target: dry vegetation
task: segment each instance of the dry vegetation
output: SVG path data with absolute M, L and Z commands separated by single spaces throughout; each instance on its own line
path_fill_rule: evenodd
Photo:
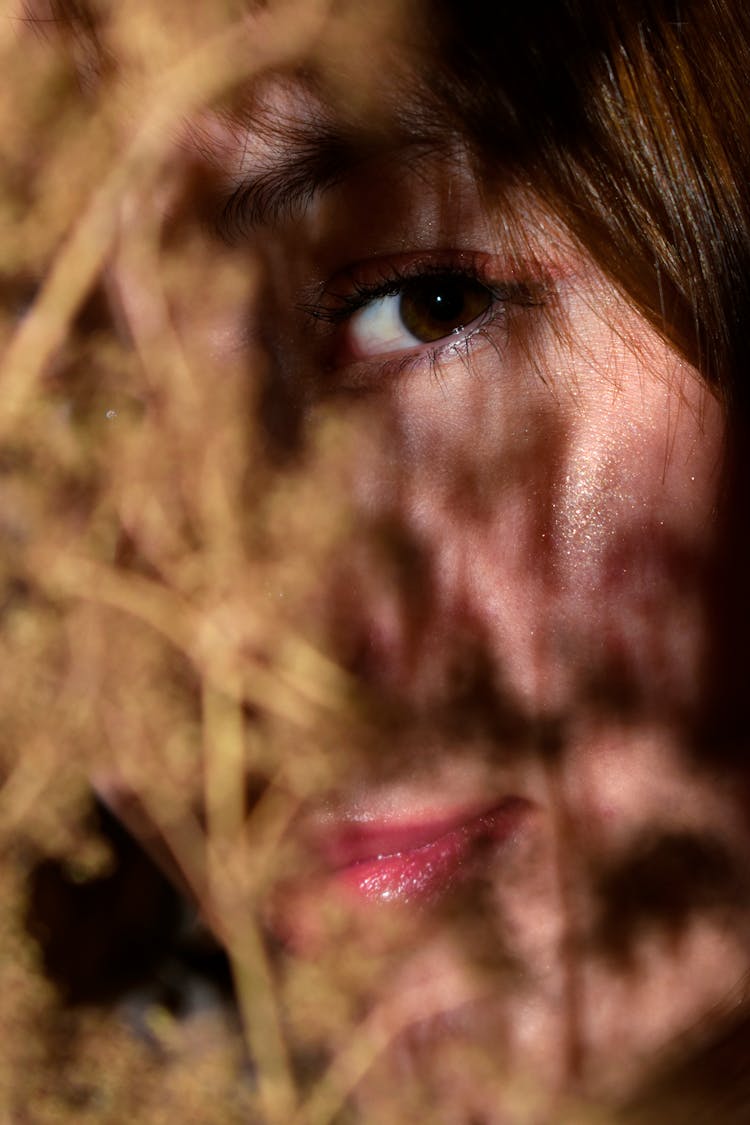
M 255 450 L 248 356 L 212 371 L 199 324 L 177 324 L 175 309 L 186 295 L 200 293 L 204 315 L 247 292 L 253 270 L 208 255 L 195 236 L 173 249 L 164 248 L 158 203 L 173 191 L 181 173 L 176 140 L 183 121 L 260 69 L 302 55 L 320 29 L 323 5 L 294 5 L 249 45 L 230 6 L 129 3 L 96 12 L 96 31 L 82 16 L 71 29 L 44 10 L 28 21 L 20 5 L 4 4 L 0 25 L 4 93 L 2 98 L 3 334 L 0 515 L 3 539 L 0 695 L 3 714 L 0 820 L 3 854 L 1 1119 L 11 1121 L 290 1121 L 297 1098 L 280 1024 L 279 1001 L 256 925 L 256 908 L 280 851 L 275 845 L 301 799 L 325 766 L 319 732 L 339 714 L 340 676 L 289 628 L 295 597 L 304 597 L 308 561 L 331 530 L 319 510 L 314 527 L 297 526 L 310 501 L 293 482 L 275 490 Z M 257 1062 L 257 1084 L 247 1077 L 241 1037 L 214 1012 L 194 1021 L 187 1039 L 166 1010 L 146 1011 L 149 1036 L 138 1036 L 107 1008 L 64 1010 L 40 970 L 40 954 L 25 932 L 26 881 L 42 856 L 55 858 L 73 885 L 105 879 L 114 859 L 91 825 L 91 778 L 108 798 L 136 794 L 140 815 L 163 860 L 187 888 L 230 952 L 247 1046 Z M 144 296 L 136 311 L 123 311 L 114 292 L 113 275 L 127 275 Z M 262 779 L 263 798 L 246 818 L 245 778 Z

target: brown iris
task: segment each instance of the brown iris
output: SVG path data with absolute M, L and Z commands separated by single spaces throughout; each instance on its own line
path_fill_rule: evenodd
M 405 328 L 420 341 L 426 343 L 441 339 L 464 328 L 489 308 L 492 301 L 492 294 L 487 288 L 471 278 L 448 276 L 420 277 L 407 282 L 402 288 L 399 309 L 399 314 Z

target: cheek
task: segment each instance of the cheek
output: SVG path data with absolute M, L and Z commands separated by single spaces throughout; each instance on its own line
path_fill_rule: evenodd
M 619 364 L 619 390 L 595 371 L 582 371 L 574 393 L 557 397 L 519 384 L 514 395 L 481 380 L 440 402 L 401 401 L 396 424 L 400 483 L 397 505 L 431 563 L 435 598 L 430 631 L 432 649 L 451 646 L 451 631 L 469 626 L 483 638 L 500 682 L 528 709 L 554 712 L 584 698 L 634 695 L 644 708 L 656 699 L 678 705 L 692 696 L 706 645 L 705 596 L 709 581 L 724 428 L 721 409 L 689 369 L 680 368 L 665 350 L 660 376 L 646 375 L 637 362 Z
M 709 638 L 708 606 L 713 560 L 717 547 L 717 503 L 720 483 L 724 428 L 721 408 L 690 372 L 674 370 L 663 380 L 645 381 L 637 368 L 629 374 L 629 388 L 605 408 L 589 406 L 574 427 L 562 473 L 557 478 L 553 522 L 555 569 L 549 589 L 556 601 L 555 627 L 570 667 L 577 667 L 578 677 L 600 692 L 635 690 L 642 705 L 659 700 L 659 706 L 686 705 L 695 692 Z

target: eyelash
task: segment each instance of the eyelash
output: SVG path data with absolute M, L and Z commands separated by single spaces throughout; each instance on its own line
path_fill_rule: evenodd
M 329 287 L 318 300 L 303 304 L 299 307 L 314 321 L 330 325 L 333 330 L 344 326 L 361 310 L 381 299 L 402 293 L 406 286 L 422 279 L 442 278 L 462 281 L 485 288 L 491 299 L 490 307 L 472 323 L 467 325 L 458 333 L 451 333 L 436 341 L 395 354 L 355 361 L 355 366 L 370 368 L 376 380 L 385 374 L 401 375 L 413 365 L 428 360 L 433 372 L 443 351 L 449 350 L 455 354 L 460 346 L 464 355 L 472 337 L 483 334 L 494 324 L 507 322 L 510 310 L 545 306 L 549 287 L 544 281 L 513 280 L 496 283 L 488 280 L 486 267 L 480 262 L 473 261 L 451 262 L 418 260 L 405 266 L 389 261 L 370 263 L 369 272 L 377 271 L 374 277 L 364 281 L 354 268 L 344 274 L 345 289 Z
M 494 284 L 485 279 L 482 271 L 472 266 L 460 266 L 437 263 L 420 263 L 415 267 L 403 268 L 395 264 L 382 267 L 383 277 L 367 283 L 349 274 L 349 292 L 328 291 L 320 302 L 303 305 L 302 309 L 317 320 L 340 324 L 349 319 L 358 311 L 375 300 L 400 293 L 407 284 L 425 278 L 446 278 L 462 280 L 480 285 L 486 289 L 495 301 L 505 304 L 537 305 L 541 303 L 540 285 L 524 281 L 516 281 Z

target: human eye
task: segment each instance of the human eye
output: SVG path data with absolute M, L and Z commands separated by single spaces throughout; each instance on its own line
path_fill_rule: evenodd
M 406 264 L 376 261 L 347 271 L 327 286 L 319 302 L 306 309 L 316 319 L 329 325 L 333 338 L 330 367 L 356 375 L 358 381 L 437 362 L 459 351 L 465 355 L 473 346 L 473 336 L 482 336 L 507 324 L 512 310 L 544 303 L 544 283 L 520 279 L 496 280 L 487 265 L 472 260 L 444 261 L 419 260 Z
M 348 320 L 348 346 L 355 359 L 418 348 L 457 336 L 483 317 L 493 307 L 493 292 L 486 286 L 466 273 L 423 274 L 390 283 L 383 295 L 361 293 L 362 306 L 353 310 Z

